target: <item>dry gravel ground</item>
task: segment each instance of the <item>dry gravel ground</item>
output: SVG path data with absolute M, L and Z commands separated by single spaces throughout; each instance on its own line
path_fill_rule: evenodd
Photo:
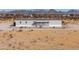
M 53 29 L 49 30 L 21 30 L 7 31 L 0 31 L 0 49 L 3 50 L 9 49 L 10 50 L 24 50 L 22 49 L 27 50 L 46 50 L 61 49 L 79 49 L 79 30 L 56 30 Z
M 37 30 L 39 29 L 34 29 L 30 28 L 32 29 L 17 30 L 17 28 L 11 28 L 8 26 L 14 22 L 10 20 L 5 20 L 7 21 L 0 21 L 0 49 L 3 50 L 8 50 L 6 49 L 11 50 L 51 50 L 55 49 L 53 50 L 58 49 L 79 49 L 79 21 L 72 21 L 74 20 L 70 21 L 64 21 L 67 23 L 66 27 L 68 28 L 62 29 L 51 29 L 53 28 L 49 29 L 45 29 Z M 74 24 L 76 25 L 73 25 Z M 15 30 L 12 30 L 13 29 Z

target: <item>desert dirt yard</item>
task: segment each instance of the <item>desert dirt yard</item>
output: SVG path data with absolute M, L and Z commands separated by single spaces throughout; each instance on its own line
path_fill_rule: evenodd
M 0 49 L 3 50 L 9 49 L 10 50 L 46 50 L 61 49 L 79 49 L 79 30 L 17 30 L 11 31 L 7 30 L 9 31 L 0 31 Z
M 79 29 L 77 24 L 77 26 L 72 24 L 65 25 L 68 26 L 64 29 L 59 28 L 61 29 L 46 28 L 17 28 L 17 29 L 13 27 L 10 27 L 11 24 L 0 24 L 0 49 L 5 50 L 7 49 L 12 50 L 17 50 L 17 49 L 21 50 L 25 49 L 23 50 L 41 50 L 39 49 L 43 50 L 47 50 L 60 49 L 79 49 Z
M 49 50 L 58 49 L 56 50 L 61 49 L 79 49 L 79 24 L 69 24 L 65 25 L 65 28 L 61 29 L 63 28 L 55 28 L 57 29 L 53 28 L 18 28 L 9 26 L 12 24 L 8 23 L 4 23 L 6 24 L 1 23 L 0 26 L 0 49 L 3 50 Z

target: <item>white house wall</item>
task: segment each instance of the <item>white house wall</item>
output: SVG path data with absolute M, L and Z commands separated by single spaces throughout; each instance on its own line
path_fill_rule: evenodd
M 34 21 L 39 22 L 49 22 L 49 24 L 45 26 L 42 27 L 62 27 L 62 21 L 60 20 L 18 20 L 14 21 L 16 22 L 16 27 L 35 27 L 32 25 Z M 20 23 L 21 21 L 21 25 Z
M 60 20 L 53 20 L 55 21 L 51 20 L 53 21 L 49 21 L 49 27 L 62 27 L 62 21 Z
M 32 21 L 22 20 L 16 20 L 16 27 L 32 27 L 32 23 L 34 23 Z M 20 23 L 21 21 L 21 25 Z M 27 23 L 26 24 L 26 22 L 27 22 Z

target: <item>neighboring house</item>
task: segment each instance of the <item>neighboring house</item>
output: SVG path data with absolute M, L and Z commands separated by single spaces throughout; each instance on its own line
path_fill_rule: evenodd
M 45 19 L 47 20 L 43 19 L 34 19 L 36 20 L 32 19 L 33 20 L 29 19 L 16 19 L 14 24 L 15 24 L 16 27 L 41 27 L 39 28 L 44 27 L 62 27 L 62 20 L 54 20 L 52 19 L 53 20 L 47 19 L 49 20 Z

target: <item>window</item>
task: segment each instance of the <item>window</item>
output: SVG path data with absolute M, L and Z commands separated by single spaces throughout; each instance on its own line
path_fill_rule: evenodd
M 24 22 L 27 23 L 27 21 Z

